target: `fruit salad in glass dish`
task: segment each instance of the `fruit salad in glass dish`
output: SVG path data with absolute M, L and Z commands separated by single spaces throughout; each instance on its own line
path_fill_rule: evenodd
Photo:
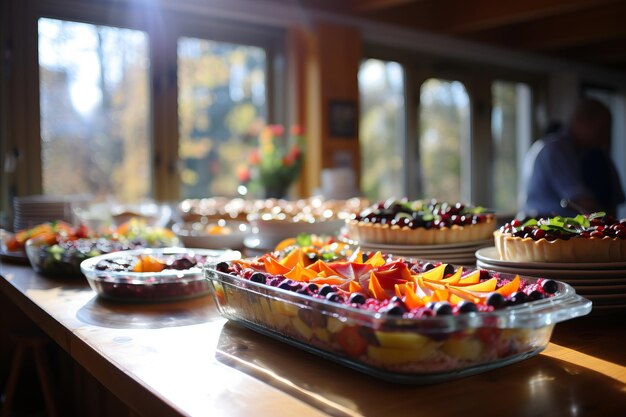
M 591 302 L 577 295 L 569 285 L 557 281 L 524 277 L 477 269 L 466 269 L 443 263 L 400 258 L 354 249 L 347 258 L 330 261 L 309 259 L 300 248 L 286 253 L 270 253 L 257 258 L 217 263 L 205 269 L 218 307 L 224 316 L 256 330 L 361 371 L 395 382 L 428 383 L 480 372 L 530 357 L 544 349 L 548 343 L 555 323 L 586 314 L 591 310 Z
M 161 249 L 143 249 L 124 251 L 97 256 L 82 262 L 81 269 L 92 289 L 104 298 L 118 301 L 135 302 L 157 302 L 181 300 L 206 295 L 209 290 L 209 284 L 203 276 L 202 269 L 207 262 L 225 261 L 239 259 L 241 255 L 238 251 L 173 248 L 163 248 Z

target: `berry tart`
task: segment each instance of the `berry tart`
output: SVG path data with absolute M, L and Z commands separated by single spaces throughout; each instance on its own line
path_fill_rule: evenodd
M 348 238 L 359 242 L 385 244 L 408 245 L 426 245 L 451 244 L 480 241 L 491 237 L 495 224 L 495 216 L 481 207 L 476 207 L 460 203 L 452 204 L 446 202 L 418 200 L 414 201 L 388 200 L 367 208 L 345 223 Z
M 496 248 L 501 259 L 518 262 L 617 262 L 626 261 L 626 220 L 619 221 L 604 213 L 595 213 L 588 215 L 579 215 L 573 218 L 557 216 L 550 218 L 531 219 L 524 222 L 516 220 L 506 224 L 494 233 Z

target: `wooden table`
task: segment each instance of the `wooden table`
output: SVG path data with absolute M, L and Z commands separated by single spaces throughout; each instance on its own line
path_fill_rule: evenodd
M 220 317 L 210 297 L 175 303 L 152 305 L 117 304 L 99 299 L 84 281 L 40 277 L 28 267 L 1 263 L 0 268 L 0 290 L 82 366 L 138 414 L 149 416 L 189 415 L 198 416 L 318 416 L 322 415 L 413 416 L 617 416 L 626 414 L 626 327 L 623 316 L 590 316 L 558 324 L 550 346 L 539 355 L 525 361 L 479 375 L 430 386 L 409 386 L 387 383 L 342 367 L 245 329 Z

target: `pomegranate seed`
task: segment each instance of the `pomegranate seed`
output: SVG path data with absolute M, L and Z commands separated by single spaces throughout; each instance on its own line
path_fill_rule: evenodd
M 590 234 L 591 237 L 599 238 L 603 238 L 604 236 L 605 235 L 601 232 L 599 231 L 595 231 Z

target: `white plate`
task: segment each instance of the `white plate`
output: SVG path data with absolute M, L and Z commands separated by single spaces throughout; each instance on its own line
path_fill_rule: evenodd
M 576 282 L 578 278 L 591 280 L 596 279 L 609 279 L 622 280 L 626 281 L 626 271 L 622 270 L 571 270 L 557 269 L 551 270 L 547 269 L 543 270 L 531 268 L 531 269 L 516 267 L 507 267 L 482 261 L 479 258 L 476 265 L 481 268 L 486 269 L 509 273 L 525 275 L 537 277 L 545 277 L 562 279 L 569 279 Z
M 598 263 L 584 262 L 577 263 L 571 262 L 567 263 L 555 262 L 521 262 L 502 260 L 499 258 L 497 250 L 495 246 L 483 248 L 476 251 L 476 256 L 478 260 L 492 264 L 508 267 L 518 267 L 531 269 L 568 270 L 588 270 L 604 269 L 623 270 L 626 274 L 626 262 L 596 262 Z

